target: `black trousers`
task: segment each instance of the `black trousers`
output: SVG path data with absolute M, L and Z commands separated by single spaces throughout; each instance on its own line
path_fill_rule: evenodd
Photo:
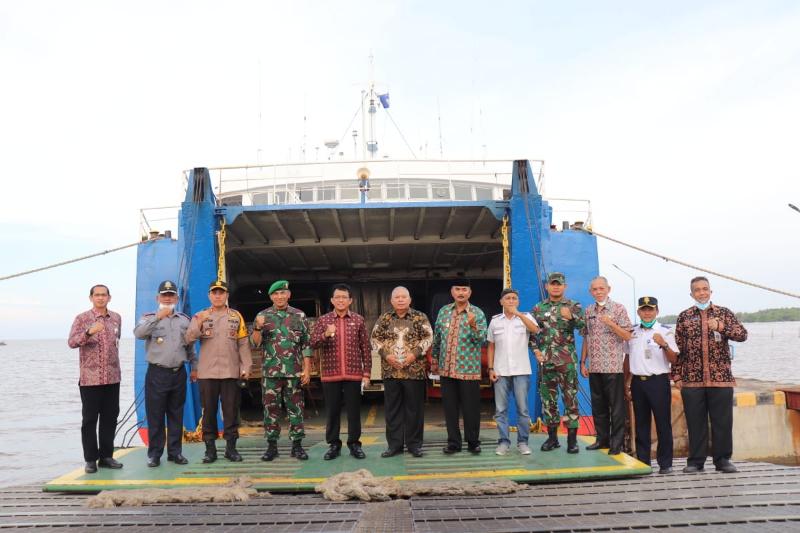
M 703 467 L 708 455 L 708 426 L 710 417 L 713 463 L 717 465 L 730 459 L 732 455 L 733 397 L 733 387 L 682 387 L 681 392 L 687 424 L 689 443 L 689 455 L 687 459 L 687 464 Z
M 465 380 L 441 377 L 441 391 L 447 431 L 447 442 L 449 447 L 462 449 L 462 437 L 459 425 L 459 415 L 463 416 L 464 426 L 464 438 L 467 442 L 469 447 L 474 447 L 480 445 L 479 433 L 480 429 L 480 380 Z
M 79 386 L 82 405 L 82 418 L 81 433 L 84 458 L 86 462 L 96 461 L 101 458 L 112 458 L 114 448 L 114 438 L 119 410 L 119 394 L 120 384 L 112 384 L 93 386 Z
M 632 376 L 631 390 L 636 428 L 635 438 L 637 459 L 646 464 L 651 465 L 651 415 L 655 422 L 658 442 L 657 447 L 657 462 L 661 468 L 667 468 L 672 466 L 673 454 L 673 438 L 671 420 L 671 391 L 669 375 L 664 374 L 655 376 L 648 376 L 646 380 L 642 380 L 639 376 Z
M 168 457 L 174 457 L 182 453 L 183 413 L 186 396 L 186 383 L 187 377 L 185 366 L 181 365 L 177 370 L 164 368 L 149 364 L 145 378 L 145 404 L 148 426 L 148 457 L 161 458 L 167 440 Z M 166 434 L 165 431 L 165 415 L 166 417 Z
M 348 433 L 347 444 L 360 444 L 361 428 L 361 381 L 339 381 L 337 382 L 322 382 L 322 388 L 327 411 L 326 430 L 326 442 L 330 445 L 336 444 L 341 448 L 340 431 L 341 411 L 344 403 L 347 416 L 348 426 Z
M 396 379 L 385 379 L 384 384 L 384 405 L 386 425 L 386 438 L 389 450 L 402 450 L 405 442 L 406 448 L 410 450 L 422 448 L 424 425 L 424 413 L 423 409 L 425 397 L 426 380 Z
M 593 418 L 598 442 L 611 448 L 621 449 L 624 439 L 625 408 L 624 399 L 624 373 L 590 373 L 589 378 Z
M 222 409 L 222 415 L 224 427 L 223 436 L 226 441 L 238 437 L 240 402 L 241 404 L 241 390 L 238 385 L 238 379 L 229 378 L 227 379 L 198 379 L 203 411 L 202 424 L 203 440 L 206 442 L 216 440 L 218 433 L 217 417 L 218 409 L 218 403 L 221 399 Z

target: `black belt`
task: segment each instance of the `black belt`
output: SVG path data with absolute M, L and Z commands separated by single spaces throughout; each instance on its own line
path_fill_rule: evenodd
M 635 375 L 634 377 L 640 380 L 645 381 L 649 379 L 651 379 L 670 375 L 667 373 L 662 373 L 662 374 L 643 376 L 645 375 Z
M 177 367 L 170 367 L 156 363 L 148 363 L 152 366 L 158 367 L 158 368 L 171 371 L 173 372 L 177 372 L 184 368 L 183 364 Z

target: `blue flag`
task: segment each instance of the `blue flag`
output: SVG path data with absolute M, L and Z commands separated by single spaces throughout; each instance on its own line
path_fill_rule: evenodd
M 390 106 L 389 93 L 384 93 L 386 94 L 379 94 L 378 97 L 380 101 L 382 106 L 384 109 L 388 109 Z

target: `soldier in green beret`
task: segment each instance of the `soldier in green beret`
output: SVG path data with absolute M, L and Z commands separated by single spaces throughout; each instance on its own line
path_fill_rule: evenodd
M 291 456 L 305 461 L 309 457 L 301 445 L 305 435 L 303 423 L 304 407 L 304 394 L 301 386 L 309 384 L 311 363 L 310 335 L 305 313 L 288 305 L 291 294 L 288 281 L 279 279 L 270 286 L 268 292 L 273 305 L 256 314 L 251 339 L 253 346 L 263 349 L 262 386 L 265 433 L 268 445 L 261 459 L 270 462 L 278 456 L 277 442 L 280 434 L 279 418 L 281 413 L 281 403 L 285 404 L 289 421 L 289 436 L 292 441 Z

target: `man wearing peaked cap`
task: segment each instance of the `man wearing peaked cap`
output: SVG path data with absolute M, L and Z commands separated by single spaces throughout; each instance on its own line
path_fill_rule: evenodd
M 145 380 L 145 403 L 148 425 L 148 467 L 158 467 L 166 442 L 167 446 L 167 459 L 180 465 L 187 464 L 188 460 L 182 454 L 183 413 L 186 394 L 187 379 L 186 362 L 190 364 L 192 382 L 197 380 L 197 362 L 193 342 L 186 342 L 185 335 L 190 324 L 190 317 L 175 310 L 178 298 L 176 285 L 170 279 L 159 284 L 157 298 L 158 310 L 144 315 L 133 330 L 136 338 L 145 340 L 148 367 Z M 166 435 L 164 423 L 165 415 L 167 420 Z
M 226 441 L 225 458 L 238 463 L 243 459 L 236 449 L 236 443 L 239 436 L 239 415 L 241 400 L 240 379 L 247 379 L 252 365 L 252 358 L 247 337 L 247 328 L 243 317 L 239 312 L 228 307 L 228 287 L 224 281 L 216 280 L 209 285 L 209 299 L 212 306 L 195 313 L 185 337 L 189 343 L 200 339 L 200 356 L 198 366 L 198 377 L 203 414 L 202 423 L 203 438 L 206 448 L 203 463 L 211 463 L 217 460 L 216 440 L 218 436 L 217 415 L 220 400 L 224 425 L 223 436 Z
M 646 296 L 639 299 L 637 313 L 641 322 L 633 329 L 631 338 L 627 342 L 627 355 L 625 363 L 626 375 L 625 384 L 626 394 L 633 402 L 636 431 L 635 439 L 637 459 L 646 464 L 651 464 L 651 416 L 655 421 L 658 441 L 657 448 L 657 460 L 660 474 L 668 474 L 672 472 L 673 451 L 673 439 L 671 421 L 670 363 L 677 361 L 678 351 L 674 332 L 670 327 L 661 324 L 657 321 L 658 301 L 655 297 Z

